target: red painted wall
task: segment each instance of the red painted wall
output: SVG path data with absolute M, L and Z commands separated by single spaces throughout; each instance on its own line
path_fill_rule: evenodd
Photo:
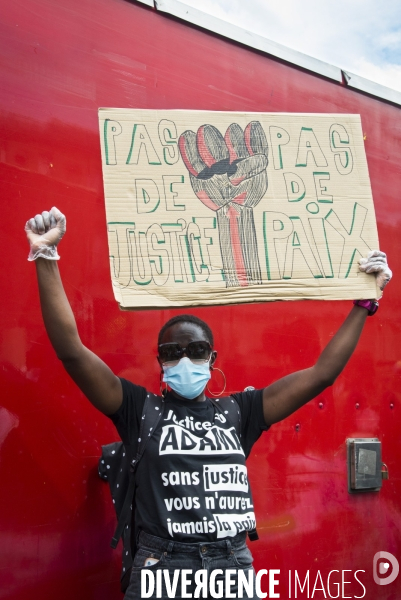
M 3 4 L 0 35 L 2 65 L 0 91 L 1 130 L 2 270 L 0 444 L 0 597 L 15 600 L 110 600 L 119 597 L 119 554 L 108 547 L 115 520 L 107 487 L 96 475 L 100 445 L 118 438 L 112 424 L 92 407 L 63 371 L 48 342 L 41 320 L 33 265 L 26 261 L 28 249 L 23 230 L 26 219 L 54 204 L 67 214 L 68 232 L 60 247 L 60 268 L 83 340 L 119 374 L 158 390 L 158 373 L 155 350 L 157 332 L 164 321 L 179 311 L 120 312 L 113 298 L 110 280 L 97 117 L 97 107 L 181 108 L 211 110 L 361 113 L 382 249 L 387 251 L 396 278 L 386 290 L 378 315 L 369 320 L 356 353 L 334 386 L 282 423 L 275 425 L 256 445 L 249 465 L 261 540 L 251 545 L 257 569 L 281 568 L 279 592 L 287 599 L 288 570 L 296 569 L 303 578 L 309 568 L 312 585 L 319 569 L 325 583 L 330 570 L 347 570 L 344 597 L 362 596 L 363 590 L 351 573 L 357 570 L 371 600 L 394 600 L 401 597 L 401 577 L 390 586 L 376 586 L 371 575 L 373 554 L 384 549 L 400 558 L 401 498 L 399 429 L 401 420 L 400 268 L 399 233 L 401 215 L 399 196 L 401 149 L 400 109 L 169 18 L 146 7 L 122 0 L 16 0 Z M 196 309 L 192 312 L 207 320 L 214 330 L 221 368 L 225 371 L 230 392 L 251 385 L 259 388 L 294 370 L 310 366 L 346 316 L 351 303 L 307 301 Z M 345 439 L 353 437 L 380 437 L 390 477 L 380 492 L 351 497 L 347 491 Z M 323 591 L 316 591 L 313 598 L 324 598 Z

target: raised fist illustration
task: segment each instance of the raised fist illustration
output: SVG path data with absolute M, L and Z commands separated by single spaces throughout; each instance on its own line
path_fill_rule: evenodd
M 244 130 L 235 122 L 229 126 L 224 137 L 216 127 L 207 124 L 200 127 L 196 133 L 188 129 L 180 136 L 179 145 L 182 158 L 189 172 L 192 187 L 196 195 L 207 207 L 216 212 L 224 273 L 227 286 L 244 286 L 261 283 L 261 274 L 258 255 L 253 213 L 253 208 L 259 203 L 266 191 L 268 185 L 266 169 L 268 162 L 268 143 L 261 124 L 257 121 L 251 121 Z

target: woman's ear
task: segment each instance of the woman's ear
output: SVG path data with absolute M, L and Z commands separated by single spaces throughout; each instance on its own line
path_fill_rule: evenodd
M 210 365 L 210 369 L 213 370 L 213 366 L 217 358 L 217 351 L 213 351 L 211 354 Z

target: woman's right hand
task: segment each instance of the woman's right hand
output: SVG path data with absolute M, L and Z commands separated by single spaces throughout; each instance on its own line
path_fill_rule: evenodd
M 28 258 L 29 261 L 33 261 L 40 257 L 50 260 L 59 260 L 59 255 L 57 251 L 57 246 L 66 231 L 66 217 L 54 206 L 49 212 L 45 211 L 28 220 L 25 226 L 25 230 L 30 247 L 30 252 Z
M 66 231 L 66 217 L 54 206 L 49 212 L 45 211 L 28 220 L 25 226 L 25 230 L 31 248 L 28 260 L 34 260 L 40 256 L 51 261 L 39 260 L 36 264 L 42 314 L 47 333 L 58 358 L 62 361 L 66 370 L 78 386 L 96 408 L 105 414 L 113 414 L 120 408 L 122 401 L 122 388 L 120 380 L 103 361 L 85 346 L 80 339 L 73 313 L 64 290 L 56 261 L 58 259 L 57 246 Z

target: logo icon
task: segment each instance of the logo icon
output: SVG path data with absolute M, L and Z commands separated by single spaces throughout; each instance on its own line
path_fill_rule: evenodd
M 387 585 L 391 583 L 395 580 L 399 573 L 399 565 L 398 561 L 395 556 L 388 552 L 380 551 L 374 555 L 373 562 L 373 577 L 376 584 L 381 585 Z

